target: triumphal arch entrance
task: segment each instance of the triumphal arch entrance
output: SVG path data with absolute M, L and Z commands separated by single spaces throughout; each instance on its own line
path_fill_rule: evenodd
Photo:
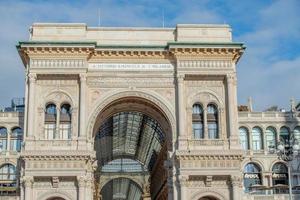
M 97 167 L 95 174 L 97 191 L 94 196 L 100 195 L 104 199 L 131 199 L 135 200 L 144 199 L 167 199 L 168 195 L 168 189 L 164 183 L 168 180 L 168 172 L 164 165 L 168 157 L 168 152 L 172 152 L 172 128 L 168 119 L 162 108 L 160 108 L 148 99 L 135 96 L 126 96 L 112 102 L 103 109 L 96 118 L 96 122 L 93 130 L 94 136 L 94 145 L 96 153 Z
M 236 82 L 236 65 L 244 49 L 243 44 L 233 42 L 230 27 L 226 25 L 178 25 L 174 28 L 118 28 L 88 27 L 84 24 L 39 24 L 33 24 L 30 30 L 30 39 L 19 43 L 17 48 L 26 69 L 25 114 L 24 124 L 25 138 L 21 153 L 19 181 L 21 200 L 46 200 L 53 199 L 76 200 L 167 200 L 197 200 L 201 199 L 222 200 L 240 200 L 242 175 L 241 170 L 242 152 L 238 141 Z

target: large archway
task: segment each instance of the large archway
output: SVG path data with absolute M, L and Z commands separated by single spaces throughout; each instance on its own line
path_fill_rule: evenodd
M 138 180 L 142 195 L 154 199 L 160 199 L 160 197 L 166 197 L 168 192 L 166 181 L 168 174 L 164 166 L 164 162 L 167 158 L 167 152 L 172 146 L 172 139 L 171 127 L 169 121 L 159 107 L 148 101 L 140 98 L 132 97 L 126 97 L 113 102 L 104 109 L 102 111 L 97 118 L 94 128 L 94 146 L 96 153 L 98 167 L 95 173 L 97 188 L 99 189 L 95 192 L 104 196 L 110 192 L 105 192 L 119 187 L 128 188 L 127 195 L 131 194 L 133 190 L 138 191 L 132 182 L 126 180 L 134 179 Z M 123 191 L 119 199 L 126 199 L 127 197 Z M 124 176 L 129 179 L 119 179 Z M 121 180 L 122 184 L 116 180 Z M 109 195 L 104 197 L 109 198 Z M 110 196 L 113 200 L 113 196 Z
M 199 199 L 200 200 L 220 200 L 212 196 L 206 196 Z

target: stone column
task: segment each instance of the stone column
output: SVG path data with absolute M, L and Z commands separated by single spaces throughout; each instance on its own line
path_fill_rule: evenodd
M 207 107 L 208 106 L 204 105 L 205 107 L 203 109 L 203 127 L 204 125 L 203 129 L 204 139 L 208 139 L 208 130 L 207 115 Z
M 54 139 L 61 139 L 60 136 L 61 138 L 60 133 L 60 108 L 58 107 L 56 107 L 56 114 L 57 112 L 56 121 L 56 128 L 55 132 Z M 59 106 L 58 104 L 57 106 Z
M 78 196 L 78 200 L 86 200 L 85 195 L 85 193 L 86 181 L 84 176 L 79 176 L 77 177 L 78 189 L 78 194 L 79 192 Z
M 145 183 L 143 186 L 143 190 L 142 199 L 145 200 L 151 200 L 150 189 L 150 184 L 149 183 Z
M 25 193 L 25 200 L 32 200 L 33 198 L 32 194 L 33 178 L 32 176 L 27 176 L 23 177 L 23 182 Z
M 227 84 L 228 104 L 228 121 L 227 125 L 229 126 L 230 144 L 231 148 L 234 146 L 237 148 L 239 148 L 238 131 L 237 125 L 238 121 L 237 116 L 237 98 L 236 91 L 237 93 L 236 82 L 236 75 L 234 74 L 227 74 L 226 79 Z
M 83 138 L 86 137 L 85 128 L 85 115 L 86 97 L 86 74 L 80 74 L 80 123 L 79 121 L 80 127 L 80 132 L 79 136 Z
M 27 137 L 29 138 L 33 138 L 34 136 L 34 128 L 35 120 L 34 122 L 35 108 L 35 90 L 37 75 L 32 73 L 31 72 L 28 76 L 29 80 L 29 95 L 28 110 L 27 127 Z
M 93 198 L 93 182 L 94 184 L 93 179 L 94 178 L 90 177 L 88 179 L 87 177 L 86 184 L 86 198 L 84 199 L 88 200 L 92 200 Z
M 241 194 L 240 188 L 241 182 L 241 178 L 237 176 L 231 176 L 232 194 L 233 200 L 240 200 L 240 192 Z
M 187 196 L 188 198 L 187 193 L 187 189 L 188 177 L 186 176 L 179 176 L 180 193 L 180 200 L 184 200 L 188 199 Z

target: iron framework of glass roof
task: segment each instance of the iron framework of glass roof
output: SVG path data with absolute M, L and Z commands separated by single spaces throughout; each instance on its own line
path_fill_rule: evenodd
M 146 115 L 140 112 L 118 112 L 103 122 L 95 139 L 95 147 L 97 154 L 98 163 L 101 167 L 113 160 L 124 158 L 131 159 L 137 161 L 145 168 L 147 168 L 150 172 L 156 161 L 158 155 L 165 140 L 164 138 L 164 134 L 161 127 L 157 121 Z M 110 164 L 103 168 L 108 171 L 108 166 L 116 167 Z M 129 160 L 123 160 L 122 163 Z M 115 163 L 116 165 L 120 165 L 119 163 Z M 115 162 L 121 162 L 120 161 L 113 161 Z

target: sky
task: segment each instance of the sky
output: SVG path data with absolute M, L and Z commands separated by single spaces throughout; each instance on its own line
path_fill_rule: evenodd
M 45 1 L 33 0 L 0 0 L 0 103 L 2 107 L 10 105 L 11 97 L 24 97 L 24 68 L 15 46 L 20 41 L 29 40 L 29 27 L 35 22 L 76 22 L 85 23 L 89 26 L 98 26 L 98 12 L 100 8 L 101 26 L 125 26 L 162 27 L 164 14 L 164 23 L 166 27 L 174 27 L 180 23 L 192 24 L 196 23 L 209 24 L 229 24 L 233 31 L 233 41 L 238 42 L 243 42 L 247 48 L 237 66 L 238 80 L 238 104 L 246 104 L 248 97 L 252 97 L 254 110 L 261 111 L 276 104 L 281 108 L 290 109 L 290 99 L 295 98 L 296 102 L 300 102 L 300 0 L 169 0 L 90 0 L 49 0 Z

